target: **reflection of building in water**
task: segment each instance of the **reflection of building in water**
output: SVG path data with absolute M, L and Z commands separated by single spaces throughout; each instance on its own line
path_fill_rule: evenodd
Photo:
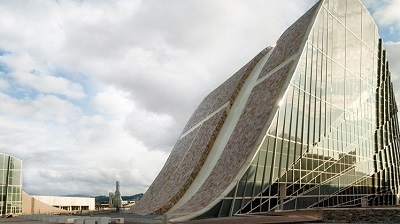
M 277 210 L 287 210 L 326 207 L 337 207 L 371 205 L 398 205 L 399 185 L 399 133 L 396 104 L 386 54 L 373 19 L 359 0 L 321 0 L 282 34 L 274 48 L 267 48 L 206 97 L 189 120 L 165 165 L 142 199 L 130 212 L 141 214 L 166 214 L 176 220 L 210 217 L 231 216 L 235 214 L 249 214 Z
M 17 214 L 22 212 L 22 161 L 14 157 L 4 154 L 0 153 L 0 215 L 11 214 Z

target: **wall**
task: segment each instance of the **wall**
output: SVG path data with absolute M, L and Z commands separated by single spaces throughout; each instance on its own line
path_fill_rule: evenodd
M 94 198 L 82 197 L 69 197 L 49 196 L 35 196 L 33 195 L 32 197 L 40 201 L 53 206 L 64 207 L 85 207 L 87 208 L 81 210 L 96 210 L 95 209 L 95 200 Z M 69 208 L 69 210 L 79 210 L 81 209 L 74 209 Z
M 22 192 L 22 213 L 25 214 L 51 214 L 68 213 L 68 211 L 57 208 L 42 202 L 34 198 L 23 191 Z

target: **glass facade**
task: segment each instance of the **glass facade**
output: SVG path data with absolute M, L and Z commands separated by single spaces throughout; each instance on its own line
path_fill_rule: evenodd
M 308 37 L 282 102 L 264 139 L 246 173 L 228 195 L 219 203 L 206 213 L 203 217 L 253 213 L 277 210 L 288 210 L 325 207 L 334 207 L 388 205 L 398 204 L 399 186 L 399 133 L 396 102 L 395 102 L 389 67 L 375 23 L 367 10 L 359 0 L 326 0 L 321 2 L 321 6 Z
M 1 198 L 0 203 L 0 207 L 1 215 L 10 214 L 17 214 L 22 213 L 22 161 L 18 159 L 8 155 L 0 153 L 0 196 Z

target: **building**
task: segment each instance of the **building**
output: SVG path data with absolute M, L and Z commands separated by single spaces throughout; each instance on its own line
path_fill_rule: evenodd
M 111 192 L 109 192 L 109 208 L 116 208 L 119 213 L 119 210 L 123 205 L 124 202 L 123 202 L 120 191 L 120 186 L 119 181 L 116 181 L 116 189 L 115 193 Z
M 72 197 L 50 196 L 42 196 L 30 195 L 23 191 L 22 192 L 22 214 L 60 214 L 75 213 L 79 213 L 83 211 L 90 211 L 95 210 L 95 198 L 83 197 Z
M 16 158 L 5 154 L 0 153 L 0 207 L 1 215 L 14 214 L 55 214 L 73 212 L 87 210 L 95 210 L 95 198 L 73 197 L 42 196 L 30 196 L 22 190 L 22 160 Z
M 109 192 L 109 202 L 108 207 L 110 208 L 114 208 L 114 193 L 113 192 Z
M 22 192 L 22 214 L 65 214 L 70 213 L 69 211 L 59 208 L 54 207 L 51 205 L 41 201 L 37 199 L 23 191 Z
M 17 214 L 22 212 L 22 161 L 16 158 L 6 154 L 0 153 L 0 209 L 1 215 L 12 214 Z
M 389 67 L 376 24 L 360 0 L 321 0 L 282 34 L 275 47 L 266 48 L 230 78 L 207 96 L 198 107 L 188 122 L 164 166 L 142 199 L 129 212 L 140 214 L 166 214 L 173 221 L 201 218 L 231 216 L 237 214 L 251 214 L 268 211 L 334 207 L 394 205 L 399 204 L 399 131 L 397 114 L 398 110 L 394 97 Z
M 39 201 L 52 206 L 56 208 L 59 208 L 70 212 L 95 210 L 95 198 L 85 197 L 72 197 L 50 196 L 38 196 L 32 195 L 34 196 L 30 196 L 36 200 L 34 201 Z
M 95 210 L 95 198 L 83 197 L 72 197 L 50 196 L 44 196 L 30 195 L 23 191 L 22 192 L 22 214 L 60 214 L 75 213 L 79 213 L 83 211 L 91 211 Z

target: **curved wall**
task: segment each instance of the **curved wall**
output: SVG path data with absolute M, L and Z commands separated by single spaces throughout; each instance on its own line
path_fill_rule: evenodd
M 273 50 L 267 48 L 224 83 L 205 98 L 189 120 L 164 167 L 143 198 L 130 212 L 141 214 L 167 214 L 175 221 L 197 218 L 228 216 L 278 210 L 288 210 L 321 207 L 337 207 L 369 205 L 391 205 L 398 204 L 400 161 L 397 109 L 389 69 L 375 23 L 360 0 L 321 0 L 282 34 Z
M 229 79 L 208 95 L 198 107 L 188 122 L 180 138 L 176 144 L 162 170 L 141 200 L 129 212 L 140 214 L 162 214 L 169 210 L 182 197 L 197 175 L 205 161 L 224 121 L 243 84 L 257 63 L 271 49 L 269 48 L 262 51 Z

